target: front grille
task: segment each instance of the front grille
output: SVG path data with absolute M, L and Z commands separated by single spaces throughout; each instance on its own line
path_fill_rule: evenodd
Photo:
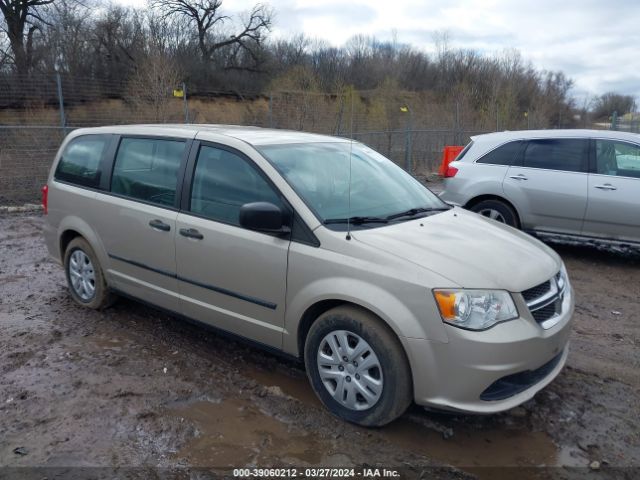
M 554 302 L 539 309 L 532 311 L 532 315 L 536 321 L 536 322 L 541 323 L 554 317 L 558 313 L 556 307 L 556 302 Z
M 548 292 L 551 288 L 551 281 L 547 280 L 541 284 L 531 288 L 522 292 L 522 294 L 526 302 L 529 302 L 538 298 L 542 296 Z
M 559 274 L 546 281 L 522 292 L 522 295 L 535 321 L 545 329 L 551 328 L 556 322 L 552 321 L 562 313 L 562 303 L 565 290 Z

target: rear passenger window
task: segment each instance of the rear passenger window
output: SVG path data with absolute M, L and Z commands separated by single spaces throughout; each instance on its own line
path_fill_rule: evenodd
M 100 168 L 100 164 L 110 139 L 109 135 L 85 135 L 74 139 L 67 145 L 58 164 L 54 177 L 58 180 L 66 181 L 75 184 L 92 187 L 98 187 L 100 182 L 101 173 Z
M 206 146 L 200 148 L 192 184 L 190 207 L 191 212 L 214 220 L 239 226 L 239 213 L 241 205 L 254 202 L 269 202 L 283 208 L 279 195 L 259 172 L 247 160 L 227 150 Z
M 186 143 L 181 141 L 161 139 L 123 138 L 120 143 L 114 166 L 111 185 L 111 192 L 124 196 L 164 206 L 174 206 L 178 174 Z
M 498 147 L 477 160 L 477 163 L 481 163 L 497 165 L 512 165 L 514 162 L 521 149 L 522 143 L 521 141 L 515 141 L 504 144 Z
M 524 167 L 548 169 L 555 170 L 575 172 L 586 172 L 588 163 L 588 149 L 589 141 L 586 139 L 540 139 L 529 141 L 524 154 Z

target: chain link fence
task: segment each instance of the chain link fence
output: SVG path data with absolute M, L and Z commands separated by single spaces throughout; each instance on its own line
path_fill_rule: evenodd
M 50 165 L 61 142 L 70 131 L 77 128 L 116 124 L 159 123 L 197 123 L 246 125 L 295 130 L 349 137 L 367 144 L 415 175 L 426 175 L 438 169 L 444 145 L 465 145 L 472 135 L 498 130 L 546 127 L 534 111 L 516 114 L 501 109 L 499 103 L 481 111 L 472 109 L 462 102 L 440 102 L 425 94 L 378 90 L 374 91 L 356 91 L 349 88 L 333 95 L 308 91 L 278 92 L 263 94 L 237 92 L 191 91 L 188 84 L 169 85 L 162 78 L 143 82 L 108 82 L 95 79 L 56 74 L 20 78 L 14 75 L 0 76 L 0 204 L 38 201 L 40 188 L 45 183 Z

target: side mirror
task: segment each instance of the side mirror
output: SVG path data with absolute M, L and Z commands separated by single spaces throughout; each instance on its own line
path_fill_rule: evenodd
M 268 233 L 286 234 L 291 232 L 289 225 L 285 225 L 285 216 L 281 209 L 272 203 L 264 202 L 255 202 L 242 205 L 239 214 L 239 221 L 241 226 L 248 229 Z

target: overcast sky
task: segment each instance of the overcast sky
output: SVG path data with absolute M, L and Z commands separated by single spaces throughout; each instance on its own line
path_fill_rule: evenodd
M 434 50 L 434 33 L 448 32 L 450 46 L 475 49 L 490 55 L 512 48 L 518 49 L 525 60 L 530 60 L 538 69 L 561 70 L 575 81 L 574 96 L 579 99 L 588 94 L 599 94 L 609 91 L 634 95 L 640 100 L 640 0 L 373 0 L 363 1 L 341 0 L 273 0 L 269 3 L 276 13 L 273 35 L 286 37 L 299 33 L 323 39 L 338 47 L 352 36 L 358 34 L 374 35 L 383 40 L 390 40 L 395 33 L 397 40 L 430 52 Z M 222 7 L 227 14 L 246 11 L 259 0 L 226 0 Z M 144 6 L 146 0 L 115 0 L 125 5 Z

